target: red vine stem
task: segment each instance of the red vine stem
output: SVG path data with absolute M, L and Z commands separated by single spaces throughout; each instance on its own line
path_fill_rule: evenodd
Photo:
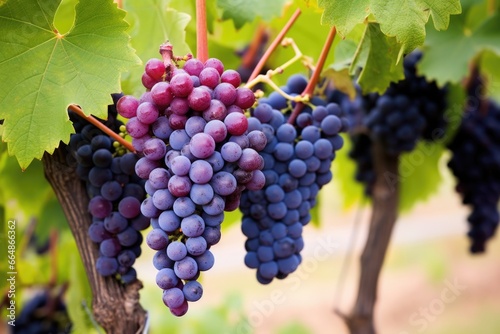
M 301 9 L 297 9 L 277 36 L 266 51 L 262 57 L 259 61 L 249 78 L 248 82 L 254 79 L 260 72 L 264 66 L 266 62 L 272 53 L 277 47 L 281 42 L 296 20 L 301 13 Z
M 206 6 L 206 0 L 196 0 L 196 23 L 197 33 L 196 31 L 197 39 L 197 58 L 204 63 L 208 58 L 208 52 L 207 29 Z
M 68 108 L 69 109 L 77 114 L 104 132 L 117 141 L 131 152 L 136 154 L 136 152 L 132 144 L 120 136 L 98 120 L 92 116 L 85 115 L 82 109 L 75 105 L 71 104 Z
M 336 29 L 334 25 L 328 34 L 327 39 L 324 45 L 317 63 L 316 67 L 308 84 L 304 90 L 301 95 L 302 96 L 312 95 L 316 86 L 323 68 L 330 49 L 336 35 Z M 305 104 L 301 102 L 298 102 L 288 120 L 288 124 L 294 124 L 295 120 L 298 115 L 304 108 Z
M 244 56 L 242 60 L 242 65 L 247 68 L 250 68 L 252 65 L 254 60 L 257 56 L 257 54 L 261 44 L 263 41 L 266 29 L 265 25 L 264 24 L 260 24 L 249 46 L 247 51 Z

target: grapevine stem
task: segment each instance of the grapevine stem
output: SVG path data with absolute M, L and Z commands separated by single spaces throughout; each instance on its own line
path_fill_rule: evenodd
M 336 29 L 334 25 L 328 34 L 327 39 L 323 47 L 315 69 L 310 80 L 301 95 L 304 96 L 308 96 L 313 94 L 321 73 L 330 49 L 336 35 Z M 294 124 L 295 120 L 298 115 L 303 109 L 305 105 L 299 102 L 294 109 L 288 120 L 288 124 Z
M 197 33 L 196 31 L 197 39 L 197 58 L 204 63 L 208 58 L 208 52 L 207 29 L 206 6 L 206 0 L 196 0 L 196 23 Z
M 257 31 L 256 32 L 242 60 L 242 66 L 246 67 L 247 68 L 251 68 L 252 65 L 254 60 L 257 56 L 257 55 L 262 42 L 263 45 L 266 35 L 266 28 L 264 24 L 260 24 Z
M 284 64 L 278 67 L 274 70 L 270 70 L 264 75 L 259 75 L 255 78 L 248 82 L 244 87 L 250 88 L 254 87 L 257 83 L 267 83 L 272 86 L 274 90 L 278 91 L 281 95 L 290 100 L 290 96 L 281 90 L 271 79 L 274 75 L 283 73 L 283 71 L 297 61 L 303 58 L 303 62 L 306 63 L 310 62 L 309 58 L 303 55 L 299 48 L 292 38 L 288 38 L 283 41 L 283 46 L 291 45 L 295 52 L 295 56 Z M 300 101 L 296 99 L 298 98 L 293 98 L 294 101 Z M 300 99 L 301 101 L 305 99 Z
M 279 74 L 283 73 L 284 70 L 300 59 L 304 57 L 302 53 L 293 39 L 289 38 L 285 38 L 287 39 L 284 39 L 282 45 L 286 47 L 287 46 L 291 45 L 295 53 L 295 56 L 282 65 L 278 67 L 274 70 L 268 72 L 266 76 L 271 77 L 275 75 L 275 74 Z
M 117 141 L 131 152 L 136 154 L 136 152 L 132 144 L 121 137 L 116 133 L 110 129 L 105 125 L 91 115 L 86 116 L 82 109 L 75 105 L 71 104 L 68 108 L 69 109 L 77 114 L 104 132 Z
M 259 61 L 248 80 L 249 82 L 258 76 L 258 75 L 264 66 L 266 62 L 272 53 L 282 41 L 286 34 L 297 19 L 301 13 L 301 9 L 297 9 L 291 17 L 275 39 L 271 44 L 262 57 Z
M 258 76 L 246 85 L 245 87 L 250 88 L 259 83 L 265 83 L 269 85 L 276 91 L 281 95 L 287 99 L 296 102 L 308 102 L 308 97 L 303 96 L 299 95 L 295 96 L 292 96 L 286 93 L 278 86 L 271 80 L 270 76 L 266 75 L 258 75 Z

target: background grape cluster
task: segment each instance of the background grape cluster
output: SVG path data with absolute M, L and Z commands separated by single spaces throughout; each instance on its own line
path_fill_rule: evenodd
M 212 58 L 203 63 L 197 59 L 193 58 L 186 61 L 182 69 L 166 66 L 162 60 L 152 59 L 146 63 L 143 83 L 147 90 L 139 100 L 131 96 L 124 96 L 118 103 L 118 112 L 128 119 L 127 131 L 133 138 L 132 144 L 142 155 L 135 168 L 138 175 L 146 181 L 145 188 L 149 196 L 141 204 L 141 212 L 150 219 L 153 229 L 146 237 L 147 246 L 157 251 L 152 262 L 158 270 L 155 283 L 163 290 L 163 301 L 174 315 L 181 316 L 188 311 L 188 301 L 198 301 L 203 293 L 202 286 L 197 280 L 201 271 L 209 270 L 214 264 L 214 258 L 209 248 L 218 243 L 221 237 L 221 224 L 224 218 L 224 211 L 233 211 L 239 207 L 241 192 L 245 189 L 257 190 L 264 186 L 265 178 L 261 170 L 265 162 L 258 152 L 266 145 L 266 136 L 260 131 L 250 128 L 244 111 L 255 103 L 254 93 L 248 88 L 240 87 L 241 78 L 235 70 L 226 70 L 218 59 Z
M 14 334 L 56 333 L 61 334 L 71 333 L 73 326 L 69 317 L 66 305 L 63 300 L 61 294 L 54 293 L 52 290 L 47 288 L 38 291 L 29 299 L 23 303 L 23 307 L 15 322 L 15 326 L 12 328 Z
M 462 195 L 463 203 L 472 207 L 472 211 L 468 218 L 470 228 L 468 234 L 471 241 L 470 252 L 475 253 L 480 253 L 485 251 L 487 240 L 494 236 L 500 218 L 498 210 L 498 203 L 500 199 L 500 131 L 500 107 L 491 100 L 487 100 L 468 109 L 464 115 L 459 128 L 449 146 L 452 153 L 452 157 L 448 164 L 458 181 L 456 191 Z M 486 106 L 483 111 L 482 106 Z
M 398 155 L 404 152 L 410 152 L 415 148 L 419 139 L 433 141 L 441 139 L 444 135 L 447 124 L 445 113 L 447 105 L 447 87 L 441 88 L 433 81 L 428 82 L 425 77 L 418 75 L 416 66 L 422 56 L 421 52 L 415 51 L 404 58 L 404 67 L 405 79 L 391 84 L 387 90 L 381 95 L 374 93 L 363 95 L 358 87 L 356 100 L 352 101 L 346 96 L 335 91 L 329 92 L 329 100 L 338 102 L 349 116 L 351 127 L 359 129 L 365 127 L 367 131 L 358 131 L 352 134 L 353 146 L 349 155 L 357 164 L 356 179 L 365 185 L 365 193 L 370 196 L 375 178 L 375 173 L 373 169 L 372 142 L 376 140 L 381 142 L 386 152 L 392 155 Z
M 331 165 L 336 153 L 343 145 L 343 140 L 338 133 L 346 130 L 347 122 L 337 104 L 329 103 L 315 97 L 310 100 L 316 104 L 313 110 L 309 105 L 298 116 L 294 125 L 290 124 L 287 121 L 295 104 L 289 101 L 277 92 L 273 92 L 266 98 L 261 98 L 256 108 L 252 110 L 249 122 L 266 135 L 267 144 L 261 153 L 264 163 L 265 187 L 260 190 L 247 189 L 243 193 L 240 208 L 243 214 L 241 230 L 247 238 L 245 245 L 246 250 L 245 263 L 249 268 L 257 269 L 256 275 L 259 282 L 266 285 L 276 278 L 282 279 L 296 270 L 301 261 L 300 253 L 304 246 L 302 235 L 303 226 L 311 220 L 310 209 L 315 206 L 319 189 L 332 180 Z M 301 94 L 307 86 L 307 78 L 300 75 L 292 75 L 282 89 L 287 93 L 293 95 Z
M 149 226 L 149 220 L 140 213 L 140 203 L 145 198 L 144 183 L 135 173 L 135 164 L 138 158 L 134 153 L 119 154 L 124 152 L 110 137 L 72 112 L 70 112 L 70 118 L 73 122 L 76 133 L 71 136 L 69 145 L 70 151 L 77 164 L 76 170 L 78 175 L 86 184 L 88 195 L 90 199 L 88 208 L 93 220 L 88 232 L 91 240 L 99 245 L 100 255 L 96 262 L 96 269 L 102 276 L 109 276 L 116 275 L 123 283 L 128 284 L 136 279 L 137 274 L 133 266 L 136 259 L 141 253 L 141 245 L 143 238 L 140 232 Z M 115 104 L 108 107 L 108 118 L 105 124 L 116 132 L 123 123 L 116 119 L 117 113 Z M 121 95 L 113 95 L 115 102 Z

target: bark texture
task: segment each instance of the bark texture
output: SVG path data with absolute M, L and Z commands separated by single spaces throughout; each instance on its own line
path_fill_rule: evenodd
M 139 303 L 139 291 L 142 287 L 142 282 L 138 280 L 129 285 L 125 286 L 112 277 L 102 277 L 95 269 L 95 264 L 99 254 L 98 248 L 89 238 L 87 232 L 91 221 L 91 217 L 87 209 L 89 199 L 83 182 L 78 178 L 74 165 L 68 163 L 66 146 L 62 144 L 52 155 L 44 154 L 43 161 L 45 176 L 53 188 L 66 216 L 81 256 L 91 288 L 93 296 L 92 308 L 95 319 L 104 329 L 108 334 L 134 334 L 143 332 L 146 321 L 146 312 Z
M 373 151 L 376 179 L 373 190 L 373 208 L 367 240 L 361 256 L 360 263 L 361 267 L 357 298 L 353 309 L 349 315 L 343 316 L 351 334 L 375 334 L 374 309 L 377 296 L 378 280 L 394 226 L 397 219 L 399 192 L 398 156 L 387 155 L 380 142 L 374 141 L 373 146 Z

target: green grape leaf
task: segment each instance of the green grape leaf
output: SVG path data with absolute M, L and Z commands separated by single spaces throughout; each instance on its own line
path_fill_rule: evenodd
M 403 66 L 402 62 L 397 62 L 399 48 L 395 38 L 387 36 L 381 33 L 379 24 L 371 23 L 366 25 L 365 32 L 360 43 L 359 43 L 350 68 L 350 73 L 355 75 L 360 67 L 361 71 L 357 80 L 362 89 L 363 94 L 370 92 L 377 92 L 382 94 L 393 81 L 397 81 L 404 79 Z
M 370 7 L 375 18 L 380 24 L 382 32 L 389 36 L 395 36 L 401 47 L 399 54 L 399 58 L 404 54 L 408 53 L 417 47 L 423 44 L 426 35 L 425 26 L 431 14 L 434 23 L 434 27 L 438 30 L 442 30 L 447 28 L 451 15 L 461 13 L 461 9 L 460 0 L 424 0 L 402 1 L 375 0 L 371 2 Z
M 245 23 L 252 22 L 258 17 L 259 17 L 267 21 L 271 20 L 274 16 L 281 16 L 284 6 L 289 0 L 275 0 L 271 1 L 265 0 L 217 0 L 217 6 L 223 10 L 222 19 L 232 19 L 236 28 L 240 29 Z
M 442 180 L 441 174 L 439 170 L 439 162 L 444 150 L 443 145 L 438 142 L 432 143 L 420 141 L 412 152 L 402 154 L 400 158 L 399 169 L 400 192 L 399 209 L 402 212 L 409 211 L 418 202 L 427 200 L 432 194 L 436 193 Z M 396 180 L 396 176 L 387 175 L 388 182 Z
M 369 0 L 319 0 L 318 5 L 325 10 L 324 11 L 321 20 L 321 24 L 327 24 L 331 26 L 336 26 L 337 31 L 343 38 L 359 23 L 363 22 L 369 14 Z
M 500 56 L 500 12 L 494 15 L 490 16 L 473 30 L 467 29 L 466 22 L 464 15 L 451 18 L 449 28 L 445 31 L 439 32 L 434 29 L 429 29 L 426 42 L 426 50 L 421 61 L 417 66 L 419 73 L 425 75 L 427 78 L 435 80 L 441 86 L 449 82 L 457 83 L 467 76 L 469 68 L 469 63 L 482 53 L 488 50 Z
M 86 114 L 93 114 L 99 117 L 106 117 L 107 105 L 112 102 L 111 93 L 120 91 L 120 73 L 139 62 L 132 49 L 128 46 L 129 38 L 125 31 L 128 25 L 123 19 L 125 13 L 117 8 L 111 0 L 99 1 L 81 0 L 75 8 L 76 15 L 74 25 L 68 33 L 63 35 L 58 32 L 53 22 L 60 1 L 28 2 L 21 0 L 10 0 L 0 8 L 0 52 L 0 81 L 4 83 L 0 87 L 0 119 L 4 119 L 4 127 L 3 140 L 7 142 L 9 154 L 15 155 L 22 169 L 26 169 L 33 159 L 41 159 L 45 150 L 51 154 L 61 141 L 68 142 L 71 133 L 74 132 L 66 111 L 67 106 L 72 103 L 80 105 Z
M 182 56 L 192 52 L 186 42 L 186 34 L 185 29 L 191 19 L 190 15 L 178 11 L 170 7 L 171 0 L 128 0 L 124 2 L 124 8 L 127 12 L 126 20 L 131 24 L 130 34 L 132 47 L 136 50 L 137 55 L 145 62 L 149 59 L 154 58 L 161 58 L 159 48 L 162 43 L 169 41 L 173 46 L 173 51 L 176 56 Z M 123 78 L 122 82 L 124 93 L 140 96 L 145 90 L 141 83 L 141 79 L 144 69 L 143 67 L 134 67 Z
M 350 39 L 346 39 L 339 42 L 335 49 L 334 63 L 330 65 L 330 69 L 331 68 L 337 71 L 340 71 L 344 69 L 349 69 L 357 49 L 357 43 Z

